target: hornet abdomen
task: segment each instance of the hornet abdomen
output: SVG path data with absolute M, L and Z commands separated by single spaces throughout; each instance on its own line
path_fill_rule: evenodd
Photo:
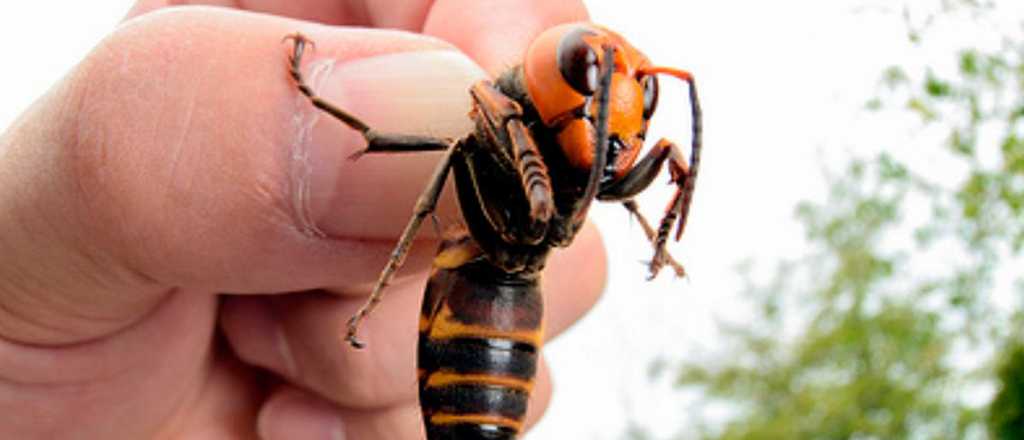
M 470 236 L 463 232 L 446 240 L 434 262 L 434 269 L 426 289 L 420 320 L 418 354 L 419 395 L 428 440 L 479 439 L 515 439 L 522 430 L 529 397 L 533 387 L 542 335 L 542 303 L 537 273 L 509 274 L 489 263 Z

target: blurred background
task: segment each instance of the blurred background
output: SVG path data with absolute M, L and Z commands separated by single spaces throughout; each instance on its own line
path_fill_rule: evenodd
M 1021 339 L 1024 297 L 1024 2 L 951 0 L 716 0 L 613 1 L 588 0 L 593 20 L 621 32 L 656 63 L 690 70 L 696 76 L 705 114 L 705 146 L 701 173 L 686 235 L 670 249 L 690 273 L 684 280 L 666 274 L 647 282 L 645 261 L 652 254 L 639 228 L 618 205 L 593 209 L 610 251 L 610 274 L 606 296 L 584 320 L 546 348 L 557 388 L 549 413 L 526 439 L 1024 439 L 1024 346 Z M 132 2 L 128 0 L 86 2 L 6 2 L 0 5 L 0 41 L 6 62 L 0 85 L 0 128 L 8 124 L 115 27 Z M 688 143 L 689 125 L 685 86 L 664 80 L 652 135 Z M 668 186 L 658 185 L 638 200 L 648 216 L 657 219 L 672 194 Z

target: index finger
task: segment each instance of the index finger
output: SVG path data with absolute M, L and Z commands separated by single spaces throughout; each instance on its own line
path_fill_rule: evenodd
M 589 20 L 587 11 L 581 0 L 550 1 L 540 0 L 394 0 L 352 1 L 320 0 L 250 0 L 244 3 L 230 0 L 140 0 L 128 14 L 127 19 L 167 6 L 194 5 L 226 6 L 334 25 L 357 26 L 398 29 L 432 35 L 453 43 L 493 75 L 519 63 L 529 43 L 542 31 L 557 24 Z
M 471 57 L 492 75 L 496 75 L 522 61 L 522 57 L 529 43 L 543 31 L 558 24 L 588 20 L 588 13 L 582 1 L 510 0 L 437 0 L 430 9 L 423 27 L 423 33 L 441 38 L 453 44 Z
M 333 25 L 385 28 L 419 32 L 434 0 L 352 0 L 348 1 L 326 0 L 250 0 L 243 2 L 236 0 L 139 0 L 125 18 L 132 18 L 162 8 L 173 6 L 192 5 L 222 6 Z

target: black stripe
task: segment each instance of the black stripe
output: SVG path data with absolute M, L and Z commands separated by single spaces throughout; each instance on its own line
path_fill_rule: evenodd
M 427 440 L 434 440 L 515 440 L 517 434 L 516 430 L 507 427 L 491 425 L 460 424 L 435 426 L 427 422 Z
M 453 319 L 463 324 L 484 326 L 503 331 L 513 331 L 534 330 L 541 326 L 543 312 L 542 298 L 536 279 L 525 279 L 505 273 L 505 278 L 496 278 L 492 266 L 486 265 L 488 270 L 477 274 L 476 265 L 467 265 L 459 268 L 459 275 L 452 286 L 447 301 Z
M 446 340 L 431 340 L 426 334 L 421 334 L 418 346 L 418 366 L 428 372 L 443 370 L 464 374 L 487 374 L 518 378 L 524 380 L 532 380 L 536 372 L 537 356 L 537 348 L 527 343 L 499 339 L 477 338 L 458 338 Z
M 479 383 L 462 383 L 434 387 L 420 388 L 420 404 L 425 414 L 433 414 L 439 412 L 461 415 L 479 414 L 501 416 L 512 420 L 521 421 L 525 416 L 529 394 L 524 390 Z

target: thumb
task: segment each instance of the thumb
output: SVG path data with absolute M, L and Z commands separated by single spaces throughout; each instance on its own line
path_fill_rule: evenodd
M 383 262 L 437 156 L 366 157 L 355 164 L 345 158 L 364 143 L 356 133 L 312 108 L 287 76 L 285 35 L 299 30 L 316 42 L 316 50 L 304 68 L 315 90 L 380 129 L 453 138 L 469 130 L 467 87 L 483 74 L 475 64 L 440 40 L 402 32 L 333 28 L 230 9 L 171 8 L 128 21 L 0 138 L 0 281 L 0 335 L 20 342 L 54 344 L 78 342 L 114 332 L 140 318 L 173 290 L 249 293 L 301 290 L 325 286 L 369 282 Z M 448 200 L 441 211 L 455 209 Z

